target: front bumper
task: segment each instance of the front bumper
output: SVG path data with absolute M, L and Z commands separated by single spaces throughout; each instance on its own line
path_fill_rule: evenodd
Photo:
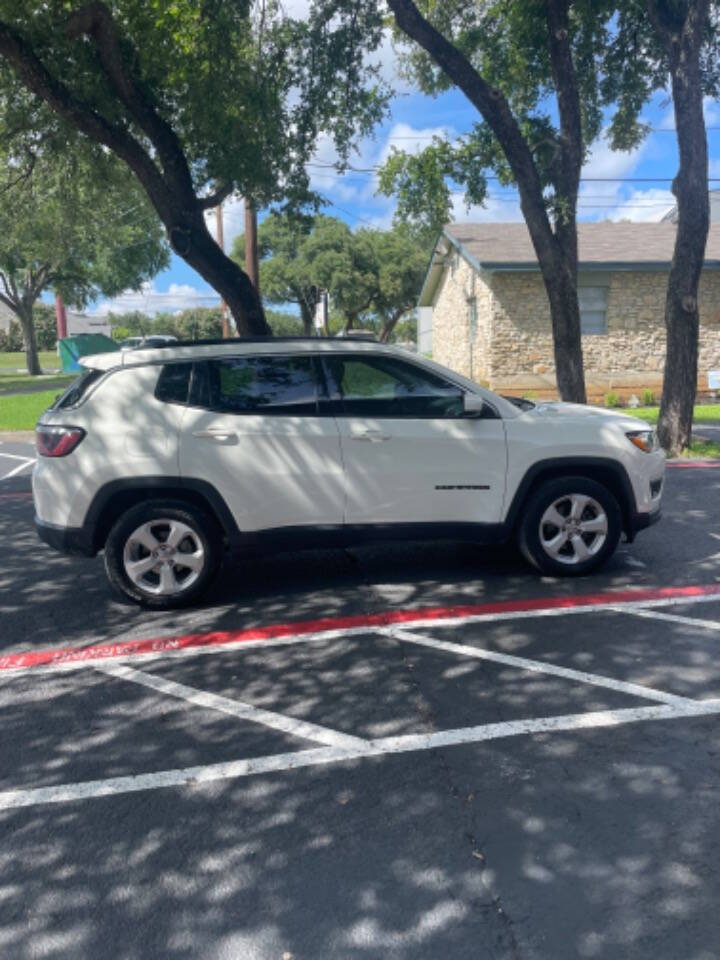
M 36 515 L 35 520 L 35 529 L 40 539 L 47 544 L 60 552 L 71 555 L 93 557 L 97 552 L 94 547 L 94 530 L 87 527 L 73 528 L 51 524 L 41 520 Z
M 637 533 L 655 524 L 661 519 L 662 512 L 659 507 L 655 510 L 648 513 L 634 513 L 629 519 L 627 525 L 626 534 L 628 542 L 633 542 Z

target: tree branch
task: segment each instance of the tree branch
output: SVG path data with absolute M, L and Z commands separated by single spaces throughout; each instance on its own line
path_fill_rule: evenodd
M 412 0 L 387 0 L 399 27 L 429 54 L 479 111 L 496 136 L 510 164 L 519 188 L 522 209 L 534 242 L 538 239 L 551 246 L 555 240 L 545 208 L 542 185 L 533 156 L 505 97 L 499 89 L 491 87 L 472 65 L 465 55 L 452 44 L 427 20 L 423 17 Z
M 12 310 L 15 311 L 15 303 L 5 273 L 0 270 L 0 280 L 5 292 L 4 294 L 0 293 L 0 301 L 2 302 Z
M 42 291 L 49 283 L 51 275 L 52 266 L 49 264 L 43 264 L 38 270 L 29 285 L 29 292 L 32 297 L 33 303 Z
M 582 161 L 582 126 L 580 100 L 569 35 L 569 0 L 547 0 L 546 9 L 550 55 L 559 113 L 561 134 L 561 155 L 563 186 L 572 199 L 573 194 L 577 192 Z
M 36 155 L 32 154 L 28 164 L 16 178 L 3 186 L 0 192 L 4 193 L 10 190 L 19 184 L 24 182 L 31 178 L 37 160 Z
M 217 190 L 212 194 L 199 198 L 198 203 L 200 210 L 206 210 L 219 206 L 226 199 L 231 195 L 235 188 L 234 184 L 230 183 L 225 185 Z
M 89 105 L 75 97 L 64 83 L 52 76 L 25 40 L 12 26 L 0 21 L 0 54 L 7 60 L 25 86 L 60 115 L 93 140 L 108 147 L 127 163 L 145 186 L 159 213 L 163 210 L 170 211 L 170 196 L 159 171 L 146 151 L 125 129 L 109 122 Z
M 156 148 L 165 174 L 176 189 L 185 195 L 189 192 L 195 195 L 191 176 L 182 146 L 174 130 L 159 114 L 146 95 L 141 92 L 124 58 L 119 33 L 110 9 L 101 0 L 97 0 L 75 11 L 68 21 L 67 32 L 71 40 L 83 35 L 91 37 L 97 50 L 101 66 L 115 91 L 134 119 Z
M 19 304 L 22 298 L 18 290 L 17 285 L 14 278 L 12 274 L 9 274 L 7 279 L 10 287 L 12 299 L 18 304 Z

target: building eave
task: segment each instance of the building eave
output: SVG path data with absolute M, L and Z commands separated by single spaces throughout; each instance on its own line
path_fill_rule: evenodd
M 603 272 L 652 272 L 669 271 L 672 264 L 668 261 L 627 261 L 587 262 L 579 261 L 578 266 L 578 272 L 590 272 L 594 271 Z M 538 263 L 519 262 L 515 263 L 505 262 L 498 263 L 488 262 L 480 264 L 476 261 L 476 269 L 490 273 L 513 272 L 539 273 L 540 269 Z M 720 269 L 720 260 L 705 260 L 703 270 L 715 270 Z
M 446 268 L 445 260 L 447 253 L 440 254 L 441 244 L 445 241 L 480 275 L 486 268 L 454 237 L 447 230 L 443 229 L 435 245 L 425 277 L 418 300 L 418 307 L 432 306 L 434 296 L 443 273 Z

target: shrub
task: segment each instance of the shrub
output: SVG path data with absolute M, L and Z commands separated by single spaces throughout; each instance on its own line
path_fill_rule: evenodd
M 644 406 L 654 406 L 656 403 L 655 395 L 653 391 L 649 389 L 644 389 L 642 392 L 642 402 Z
M 8 332 L 0 330 L 0 352 L 19 352 L 23 350 L 24 346 L 20 324 L 11 319 Z
M 36 303 L 33 309 L 34 324 L 36 339 L 38 349 L 44 351 L 50 351 L 55 350 L 57 339 L 57 322 L 54 308 L 45 304 Z
M 617 408 L 620 404 L 620 398 L 616 393 L 610 392 L 605 395 L 605 403 L 606 407 L 611 408 Z

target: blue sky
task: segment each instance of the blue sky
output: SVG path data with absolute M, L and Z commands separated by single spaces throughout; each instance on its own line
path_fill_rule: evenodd
M 590 221 L 605 219 L 658 220 L 674 204 L 669 185 L 678 168 L 672 104 L 661 95 L 647 105 L 642 118 L 654 129 L 642 145 L 630 153 L 613 152 L 602 137 L 593 145 L 583 173 L 579 205 L 579 219 Z M 459 91 L 451 91 L 434 100 L 406 89 L 392 102 L 390 116 L 376 131 L 374 137 L 362 141 L 351 166 L 364 169 L 378 166 L 387 156 L 392 146 L 409 151 L 418 151 L 428 144 L 434 134 L 452 139 L 470 129 L 477 118 L 476 111 Z M 350 170 L 342 177 L 326 166 L 336 158 L 329 138 L 319 141 L 313 164 L 309 167 L 313 187 L 329 200 L 325 212 L 348 222 L 353 228 L 363 225 L 389 227 L 395 206 L 393 199 L 376 195 L 375 174 Z M 209 306 L 220 302 L 210 287 L 181 259 L 173 255 L 171 265 L 141 291 L 97 304 L 94 309 L 102 312 L 135 309 L 173 311 L 196 305 Z M 453 218 L 458 221 L 521 221 L 516 191 L 491 184 L 486 207 L 467 210 L 461 193 L 453 196 Z M 720 102 L 706 101 L 705 110 L 710 152 L 710 176 L 719 179 L 710 186 L 720 189 Z M 245 229 L 242 201 L 228 200 L 224 213 L 225 247 L 229 251 L 233 238 Z M 394 80 L 394 55 L 389 43 L 381 52 L 383 73 Z

